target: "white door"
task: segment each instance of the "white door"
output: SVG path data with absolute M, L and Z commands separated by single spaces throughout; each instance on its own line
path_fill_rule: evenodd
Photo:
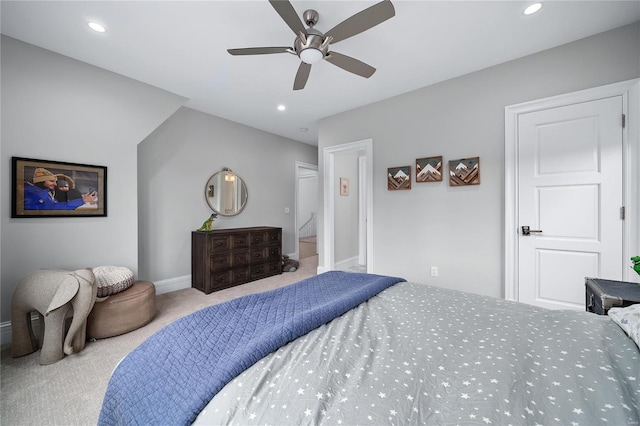
M 585 277 L 598 277 L 616 280 L 622 280 L 623 256 L 623 222 L 620 211 L 623 201 L 623 181 L 622 96 L 608 98 L 522 114 L 518 118 L 518 225 L 519 229 L 518 252 L 518 301 L 554 309 L 585 309 Z M 530 226 L 531 234 L 523 232 L 522 226 Z

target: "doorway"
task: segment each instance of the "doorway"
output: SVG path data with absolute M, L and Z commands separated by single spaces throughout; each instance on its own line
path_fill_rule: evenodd
M 617 280 L 629 279 L 627 268 L 631 231 L 637 224 L 625 219 L 624 210 L 631 202 L 636 203 L 637 197 L 629 197 L 631 183 L 627 166 L 629 162 L 628 128 L 623 123 L 628 111 L 628 95 L 634 84 L 622 83 L 513 106 L 506 108 L 505 153 L 505 298 L 548 308 L 584 310 L 584 277 L 596 277 Z
M 296 162 L 296 187 L 295 191 L 296 195 L 295 224 L 295 252 L 298 259 L 302 259 L 317 256 L 317 222 L 318 200 L 318 166 L 301 162 Z
M 336 207 L 342 202 L 337 197 L 344 197 L 337 190 L 340 186 L 340 177 L 336 171 L 341 159 L 346 156 L 356 156 L 354 177 L 349 184 L 357 187 L 353 194 L 358 194 L 358 202 L 361 207 L 349 212 L 350 216 L 346 220 L 356 224 L 355 228 L 357 232 L 355 242 L 358 252 L 354 258 L 355 264 L 347 269 L 354 267 L 372 274 L 373 268 L 373 197 L 372 193 L 373 161 L 372 138 L 340 145 L 324 148 L 324 183 L 323 200 L 324 204 L 323 215 L 323 265 L 318 268 L 319 273 L 337 269 L 336 264 L 336 237 L 345 237 L 336 233 L 336 215 L 342 215 L 346 213 Z M 358 266 L 362 261 L 359 254 L 364 251 L 365 264 L 360 267 Z M 340 259 L 340 270 L 345 268 L 344 260 Z M 341 221 L 345 223 L 345 217 L 337 217 Z M 338 242 L 340 249 L 342 243 Z

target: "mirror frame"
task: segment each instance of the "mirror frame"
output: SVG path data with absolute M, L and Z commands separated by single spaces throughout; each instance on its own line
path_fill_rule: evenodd
M 240 214 L 244 209 L 248 201 L 248 191 L 247 186 L 243 179 L 230 169 L 226 167 L 220 171 L 213 174 L 207 181 L 205 185 L 204 194 L 205 200 L 210 209 L 221 216 L 234 216 Z M 218 179 L 224 179 L 228 182 L 236 181 L 237 187 L 234 196 L 238 197 L 242 197 L 240 207 L 231 211 L 228 209 L 224 211 L 220 211 L 215 205 L 220 203 L 214 203 L 212 199 L 217 199 L 226 187 L 219 185 Z

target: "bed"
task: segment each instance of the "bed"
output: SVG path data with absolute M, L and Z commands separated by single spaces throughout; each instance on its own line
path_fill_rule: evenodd
M 577 311 L 552 311 L 514 302 L 420 284 L 393 277 L 331 271 L 276 290 L 243 297 L 198 311 L 161 329 L 123 359 L 112 375 L 103 404 L 98 424 L 184 424 L 229 425 L 278 424 L 377 425 L 381 424 L 586 425 L 595 424 L 640 425 L 640 350 L 624 320 Z

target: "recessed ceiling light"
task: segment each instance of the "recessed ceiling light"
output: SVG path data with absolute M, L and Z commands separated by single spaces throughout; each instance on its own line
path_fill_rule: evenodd
M 104 33 L 106 30 L 106 28 L 102 25 L 98 23 L 94 22 L 89 22 L 87 25 L 93 30 L 97 32 Z
M 281 104 L 277 106 L 277 108 L 279 111 L 283 111 L 286 110 L 286 106 L 282 104 Z
M 530 5 L 524 10 L 524 14 L 527 15 L 531 15 L 537 12 L 542 8 L 542 4 L 540 3 L 534 3 Z

